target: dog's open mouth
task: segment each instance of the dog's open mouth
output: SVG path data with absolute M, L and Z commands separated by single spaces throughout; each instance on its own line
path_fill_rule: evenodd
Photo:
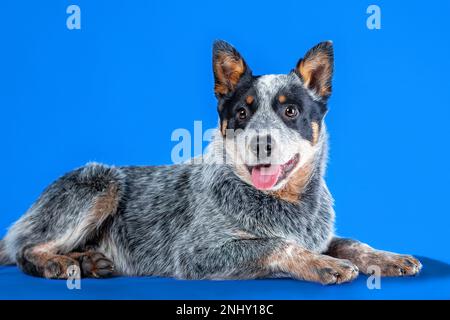
M 287 177 L 291 171 L 295 168 L 299 161 L 300 156 L 297 154 L 287 162 L 283 164 L 260 164 L 253 166 L 247 166 L 249 171 L 251 175 L 251 179 L 252 183 L 257 189 L 262 190 L 268 190 L 272 188 Z

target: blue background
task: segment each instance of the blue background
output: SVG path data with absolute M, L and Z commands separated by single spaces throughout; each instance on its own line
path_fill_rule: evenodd
M 336 201 L 338 234 L 356 238 L 383 249 L 424 256 L 424 274 L 414 279 L 383 279 L 381 290 L 367 290 L 364 276 L 354 283 L 342 286 L 328 287 L 289 280 L 271 280 L 228 282 L 196 282 L 146 278 L 142 279 L 119 278 L 103 281 L 83 280 L 83 290 L 76 292 L 67 290 L 63 282 L 38 279 L 19 274 L 15 268 L 0 268 L 0 298 L 96 298 L 232 298 L 450 298 L 449 208 L 446 202 L 449 196 L 449 102 L 450 42 L 448 18 L 450 11 L 450 1 L 248 1 L 205 2 L 159 1 L 0 1 L 0 149 L 0 236 L 29 207 L 46 185 L 62 174 L 89 161 L 97 161 L 117 165 L 171 164 L 172 131 L 177 128 L 193 129 L 194 120 L 202 120 L 204 130 L 217 125 L 216 102 L 212 91 L 211 46 L 213 39 L 225 39 L 236 46 L 256 74 L 289 72 L 306 50 L 321 41 L 331 39 L 335 46 L 335 62 L 334 91 L 327 120 L 331 138 L 331 150 L 327 181 Z M 74 3 L 81 7 L 81 30 L 68 30 L 66 26 L 66 7 Z M 382 30 L 368 30 L 366 8 L 373 2 L 381 7 Z

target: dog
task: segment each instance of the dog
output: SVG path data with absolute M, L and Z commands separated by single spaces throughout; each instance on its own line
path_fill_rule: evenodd
M 421 269 L 421 263 L 415 257 L 377 250 L 359 241 L 335 236 L 333 200 L 324 180 L 328 137 L 324 119 L 328 109 L 327 102 L 331 94 L 334 57 L 332 41 L 322 42 L 308 51 L 288 74 L 255 76 L 239 52 L 224 40 L 213 43 L 214 90 L 218 103 L 219 125 L 201 161 L 163 166 L 127 166 L 119 167 L 90 163 L 64 175 L 51 184 L 31 207 L 10 229 L 0 244 L 0 264 L 16 264 L 25 274 L 52 279 L 67 279 L 71 267 L 76 266 L 82 277 L 107 277 L 116 275 L 172 277 L 182 279 L 245 279 L 285 277 L 327 284 L 338 284 L 354 280 L 360 273 L 371 274 L 376 266 L 381 276 L 395 276 L 416 275 Z

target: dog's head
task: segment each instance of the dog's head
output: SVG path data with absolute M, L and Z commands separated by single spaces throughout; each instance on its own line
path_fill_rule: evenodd
M 306 177 L 306 172 L 321 144 L 323 127 L 323 119 L 327 111 L 327 101 L 331 93 L 331 81 L 333 69 L 333 48 L 331 42 L 322 42 L 307 52 L 305 56 L 299 60 L 295 68 L 289 74 L 254 76 L 249 67 L 237 50 L 225 41 L 215 41 L 213 49 L 213 65 L 215 84 L 215 93 L 218 100 L 218 109 L 220 120 L 220 127 L 227 155 L 227 162 L 233 165 L 238 176 L 246 182 L 261 190 L 277 191 L 286 186 L 290 181 Z

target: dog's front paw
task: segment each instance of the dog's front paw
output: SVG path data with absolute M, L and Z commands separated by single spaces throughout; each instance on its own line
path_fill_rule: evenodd
M 418 260 L 412 256 L 408 255 L 391 254 L 391 255 L 385 265 L 381 266 L 381 270 L 382 276 L 411 276 L 415 275 L 419 273 L 422 267 L 422 265 L 419 260 Z
M 389 277 L 408 276 L 412 276 L 418 274 L 422 268 L 422 265 L 419 260 L 414 257 L 410 255 L 405 255 L 397 254 L 389 252 L 381 251 L 375 251 L 366 257 L 364 262 L 365 266 L 364 270 L 361 270 L 365 273 L 370 274 L 376 273 L 378 268 L 381 276 Z
M 352 281 L 358 276 L 359 272 L 358 267 L 348 260 L 337 259 L 333 258 L 321 258 L 318 262 L 315 271 L 317 275 L 317 279 L 310 279 L 315 280 L 325 285 L 334 284 L 338 284 Z

